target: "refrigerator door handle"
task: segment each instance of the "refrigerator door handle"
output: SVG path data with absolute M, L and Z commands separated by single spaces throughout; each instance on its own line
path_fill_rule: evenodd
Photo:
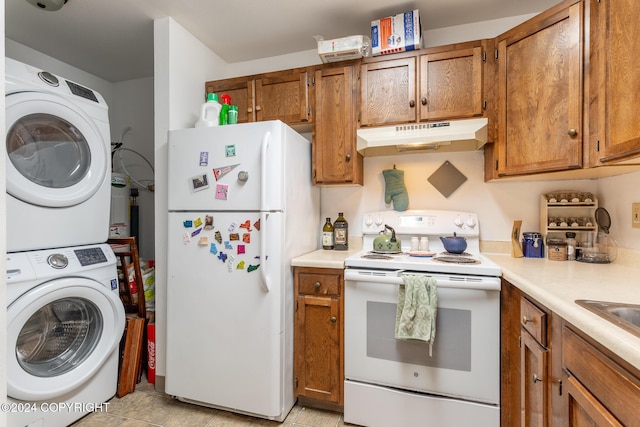
M 267 161 L 267 151 L 271 141 L 271 132 L 267 131 L 263 137 L 261 145 L 261 186 L 261 190 L 260 211 L 267 211 L 267 180 L 268 176 L 267 171 L 268 162 Z
M 267 261 L 266 249 L 267 241 L 267 232 L 266 234 L 267 226 L 267 212 L 261 212 L 260 215 L 261 228 L 260 235 L 261 233 L 260 246 L 260 260 L 261 266 L 260 270 L 261 278 L 261 284 L 265 292 L 270 292 L 270 280 L 267 271 L 266 261 Z

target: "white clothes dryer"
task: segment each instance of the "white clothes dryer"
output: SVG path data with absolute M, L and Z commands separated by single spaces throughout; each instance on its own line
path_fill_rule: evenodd
M 5 409 L 8 425 L 15 426 L 35 425 L 42 426 L 66 426 L 90 412 L 97 411 L 108 411 L 108 400 L 116 394 L 118 374 L 119 344 L 123 334 L 125 322 L 125 312 L 119 296 L 116 257 L 108 244 L 85 246 L 7 254 L 7 405 Z
M 5 57 L 6 132 L 7 252 L 12 252 L 100 243 L 106 242 L 109 231 L 111 159 L 110 148 L 110 134 L 107 103 L 99 93 L 68 80 Z

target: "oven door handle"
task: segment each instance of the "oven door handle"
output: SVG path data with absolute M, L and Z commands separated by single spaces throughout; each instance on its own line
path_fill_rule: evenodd
M 345 282 L 350 281 L 372 283 L 378 283 L 396 285 L 400 285 L 404 284 L 401 273 L 416 274 L 423 274 L 430 277 L 434 277 L 437 281 L 437 286 L 444 288 L 453 288 L 479 290 L 483 290 L 500 291 L 500 279 L 495 277 L 488 277 L 458 276 L 439 274 L 420 273 L 401 270 L 392 271 L 388 274 L 375 272 L 364 270 L 346 269 L 344 276 Z

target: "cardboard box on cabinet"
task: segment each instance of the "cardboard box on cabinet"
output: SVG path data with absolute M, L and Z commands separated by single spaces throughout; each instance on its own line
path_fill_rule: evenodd
M 414 10 L 372 21 L 371 26 L 371 32 L 372 54 L 376 56 L 412 50 L 419 50 L 422 46 L 422 32 L 418 10 Z

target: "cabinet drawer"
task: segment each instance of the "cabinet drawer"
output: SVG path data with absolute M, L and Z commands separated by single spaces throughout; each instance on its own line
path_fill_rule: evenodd
M 304 273 L 299 273 L 299 294 L 322 295 L 339 295 L 340 289 L 341 276 L 338 274 L 326 274 Z
M 520 303 L 521 319 L 521 323 L 524 329 L 532 335 L 538 342 L 544 346 L 547 346 L 546 326 L 547 322 L 547 314 L 525 298 L 521 298 Z

